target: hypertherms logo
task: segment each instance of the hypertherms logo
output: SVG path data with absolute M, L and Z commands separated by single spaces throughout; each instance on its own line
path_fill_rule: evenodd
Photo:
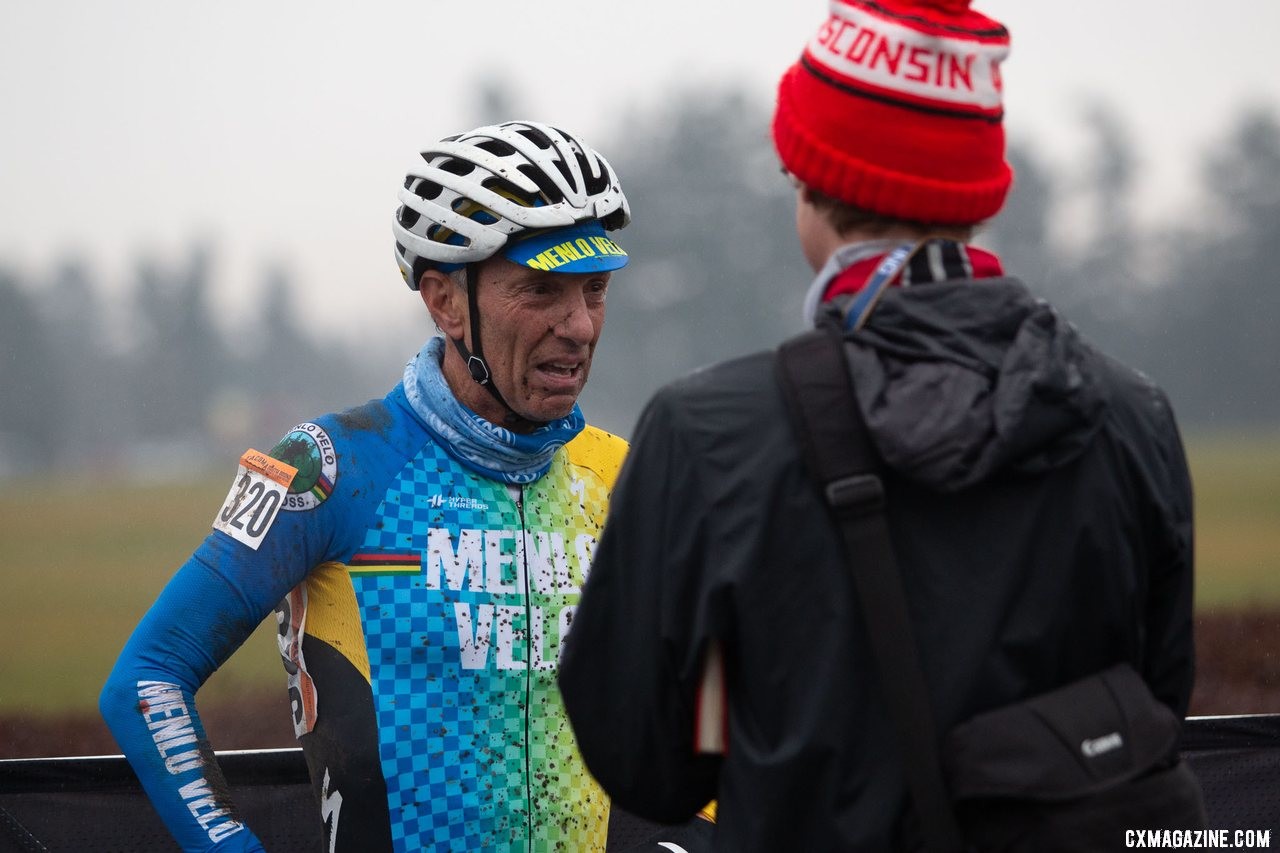
M 453 510 L 486 511 L 490 508 L 487 503 L 468 496 L 454 495 L 445 496 L 439 493 L 429 495 L 427 502 L 428 506 L 433 509 L 447 508 Z

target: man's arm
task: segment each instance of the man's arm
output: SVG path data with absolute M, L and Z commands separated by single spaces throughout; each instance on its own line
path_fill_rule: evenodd
M 247 472 L 246 461 L 267 472 L 275 463 L 253 450 L 243 458 L 236 482 L 215 522 L 215 530 L 170 581 L 134 631 L 100 694 L 99 709 L 163 820 L 185 851 L 257 851 L 263 846 L 238 819 L 196 710 L 194 695 L 207 678 L 232 655 L 289 590 L 301 582 L 327 546 L 329 524 L 321 521 L 332 508 L 331 501 L 310 512 L 278 512 L 286 483 L 269 487 Z
M 720 758 L 693 753 L 696 693 L 712 631 L 702 588 L 705 543 L 700 518 L 695 459 L 683 445 L 661 394 L 642 417 L 612 498 L 610 511 L 564 651 L 558 678 L 585 764 L 618 805 L 642 817 L 668 824 L 688 820 L 714 796 Z
M 272 592 L 239 590 L 209 561 L 220 556 L 218 542 L 208 541 L 177 573 L 136 628 L 120 656 L 100 695 L 100 711 L 164 822 L 185 851 L 262 851 L 261 843 L 238 818 L 195 707 L 194 696 L 200 685 L 239 647 L 271 608 Z

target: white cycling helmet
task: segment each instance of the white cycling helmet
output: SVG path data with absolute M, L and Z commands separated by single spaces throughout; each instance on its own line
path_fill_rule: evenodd
M 514 235 L 599 221 L 606 230 L 624 227 L 630 220 L 629 207 L 616 175 L 603 156 L 570 133 L 533 121 L 511 121 L 448 137 L 423 150 L 408 170 L 393 223 L 397 262 L 408 286 L 416 291 L 422 272 L 431 266 L 448 272 L 490 257 L 503 248 Z

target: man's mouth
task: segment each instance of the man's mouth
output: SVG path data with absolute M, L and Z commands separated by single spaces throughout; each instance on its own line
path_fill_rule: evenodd
M 541 362 L 537 365 L 538 377 L 544 393 L 555 395 L 577 395 L 581 390 L 588 362 L 578 359 L 552 360 Z
M 541 365 L 543 371 L 552 375 L 564 378 L 572 378 L 576 376 L 581 364 L 580 362 L 563 363 L 555 362 L 548 362 Z

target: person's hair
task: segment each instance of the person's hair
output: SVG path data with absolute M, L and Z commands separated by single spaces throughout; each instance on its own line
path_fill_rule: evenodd
M 810 202 L 817 212 L 822 215 L 841 238 L 855 231 L 872 236 L 878 236 L 905 231 L 923 238 L 932 235 L 956 237 L 962 241 L 968 241 L 977 229 L 977 225 L 937 223 L 930 223 L 887 216 L 841 201 L 808 186 L 806 190 Z

